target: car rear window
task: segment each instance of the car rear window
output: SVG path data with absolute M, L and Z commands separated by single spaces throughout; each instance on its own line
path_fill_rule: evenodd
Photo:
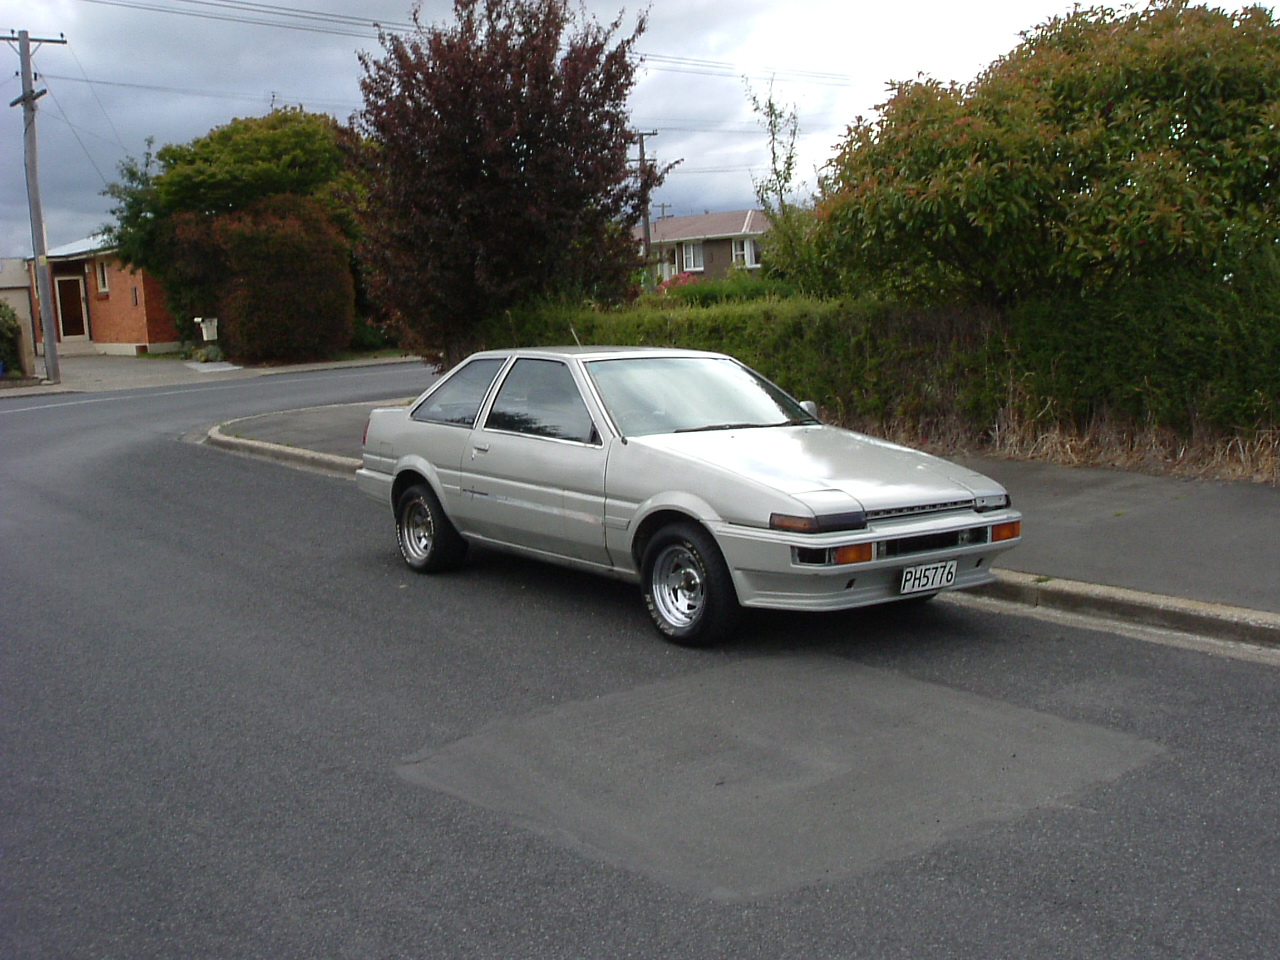
M 413 411 L 412 418 L 421 421 L 473 426 L 480 407 L 495 377 L 505 361 L 500 357 L 471 360 L 453 373 Z

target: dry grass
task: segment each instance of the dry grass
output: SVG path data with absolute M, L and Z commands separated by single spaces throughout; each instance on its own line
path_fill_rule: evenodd
M 989 435 L 975 436 L 971 427 L 958 420 L 925 424 L 918 423 L 860 424 L 854 428 L 941 455 L 971 454 L 1006 459 L 1044 461 L 1069 466 L 1095 466 L 1119 468 L 1152 475 L 1263 483 L 1280 486 L 1280 428 L 1261 429 L 1250 434 L 1224 435 L 1195 430 L 1190 438 L 1164 428 L 1135 426 L 1102 417 L 1085 428 L 1002 415 Z

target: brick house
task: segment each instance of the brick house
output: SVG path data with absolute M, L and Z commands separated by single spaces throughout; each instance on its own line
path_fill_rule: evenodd
M 684 272 L 708 279 L 724 278 L 734 268 L 759 270 L 760 263 L 758 240 L 771 226 L 764 212 L 758 209 L 682 217 L 666 218 L 651 222 L 651 250 L 658 281 L 664 281 Z M 642 228 L 637 228 L 635 235 L 638 241 L 643 242 Z
M 63 354 L 116 354 L 131 355 L 177 351 L 180 345 L 178 333 L 167 308 L 159 282 L 141 271 L 132 272 L 116 258 L 113 248 L 99 235 L 52 249 L 48 252 L 55 320 L 59 334 L 59 352 Z M 34 317 L 40 317 L 34 260 L 27 260 Z M 36 342 L 43 342 L 39 322 L 34 322 Z

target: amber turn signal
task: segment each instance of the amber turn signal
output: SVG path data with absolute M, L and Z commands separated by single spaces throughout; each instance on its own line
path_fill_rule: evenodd
M 794 516 L 774 513 L 770 517 L 770 529 L 783 530 L 792 532 L 813 533 L 818 532 L 818 523 L 815 517 Z
M 872 561 L 874 554 L 874 543 L 863 543 L 862 544 L 850 545 L 839 547 L 834 550 L 834 563 L 839 564 L 847 564 L 867 562 Z
M 998 542 L 1020 537 L 1021 531 L 1021 521 L 1011 521 L 993 525 L 991 529 L 991 542 Z

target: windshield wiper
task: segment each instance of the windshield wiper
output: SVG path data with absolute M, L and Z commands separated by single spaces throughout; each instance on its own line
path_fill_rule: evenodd
M 736 429 L 767 428 L 792 425 L 789 420 L 778 423 L 761 423 L 747 422 L 716 424 L 695 427 L 676 429 L 676 433 L 731 430 Z

